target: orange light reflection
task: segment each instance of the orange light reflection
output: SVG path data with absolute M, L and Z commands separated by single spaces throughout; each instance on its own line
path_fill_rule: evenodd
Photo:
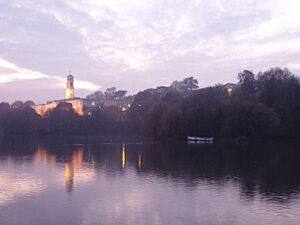
M 142 166 L 142 157 L 140 153 L 138 156 L 138 170 L 141 170 Z
M 125 167 L 126 157 L 125 148 L 125 144 L 123 144 L 122 147 L 122 169 L 126 168 Z

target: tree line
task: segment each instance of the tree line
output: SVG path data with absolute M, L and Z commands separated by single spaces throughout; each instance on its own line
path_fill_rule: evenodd
M 195 136 L 229 138 L 241 137 L 258 138 L 287 137 L 295 138 L 300 136 L 300 87 L 299 78 L 288 69 L 272 68 L 266 71 L 255 74 L 251 71 L 245 70 L 239 73 L 237 85 L 228 86 L 220 84 L 205 88 L 198 89 L 198 81 L 191 76 L 181 81 L 175 81 L 169 86 L 162 86 L 145 90 L 136 94 L 130 108 L 125 112 L 114 106 L 98 108 L 93 109 L 89 115 L 80 116 L 74 112 L 71 104 L 61 103 L 54 109 L 50 111 L 43 117 L 38 116 L 30 106 L 35 103 L 29 101 L 24 103 L 19 101 L 12 104 L 0 102 L 0 132 L 6 134 L 61 134 L 98 135 L 120 134 L 145 135 L 160 138 Z M 124 92 L 116 94 L 124 96 Z M 94 94 L 103 96 L 100 92 Z

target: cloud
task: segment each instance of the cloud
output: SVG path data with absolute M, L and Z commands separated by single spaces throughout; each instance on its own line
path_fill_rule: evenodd
M 76 89 L 87 90 L 91 91 L 95 91 L 101 89 L 102 87 L 92 82 L 81 80 L 79 80 L 75 78 L 74 85 Z M 53 85 L 54 87 L 65 88 L 66 84 L 65 85 L 66 79 L 67 78 L 63 78 L 56 76 L 49 76 L 50 79 L 53 79 L 57 81 L 58 82 L 54 85 Z
M 31 80 L 41 79 L 46 80 L 44 79 L 56 81 L 54 84 L 54 87 L 59 87 L 64 88 L 66 80 L 62 77 L 44 74 L 43 73 L 20 67 L 6 60 L 0 58 L 0 84 L 4 84 L 10 82 L 18 81 Z M 79 89 L 94 91 L 100 89 L 102 87 L 91 82 L 82 80 L 76 80 L 76 88 Z
M 50 77 L 44 74 L 39 72 L 33 71 L 29 69 L 19 67 L 16 65 L 12 63 L 0 58 L 0 84 L 11 82 L 18 80 L 27 80 L 36 79 L 45 78 Z
M 297 9 L 300 7 L 300 2 L 296 0 L 291 0 L 287 2 L 277 1 L 269 2 L 268 6 L 270 7 L 270 17 L 266 20 L 255 23 L 251 26 L 246 29 L 242 30 L 241 34 L 236 36 L 236 40 L 245 40 L 249 41 L 254 40 L 261 40 L 272 37 L 276 37 L 280 35 L 284 35 L 287 36 L 291 34 L 299 32 L 300 24 L 300 15 Z M 293 37 L 296 38 L 296 36 Z
M 297 63 L 287 63 L 287 67 L 293 70 L 300 70 L 300 61 Z
M 227 11 L 224 7 L 220 1 L 216 1 L 216 4 L 219 9 L 222 13 L 225 13 Z
M 178 0 L 130 0 L 126 1 L 118 0 L 51 0 L 34 1 L 30 0 L 11 0 L 0 3 L 0 58 L 31 71 L 40 71 L 36 76 L 45 75 L 63 80 L 65 76 L 57 75 L 63 74 L 71 67 L 76 73 L 77 85 L 87 90 L 91 90 L 100 87 L 116 86 L 128 90 L 132 93 L 150 86 L 157 86 L 163 81 L 167 84 L 188 75 L 194 75 L 204 86 L 216 83 L 234 81 L 237 73 L 247 67 L 255 71 L 267 69 L 272 66 L 285 66 L 291 63 L 296 63 L 294 59 L 300 56 L 299 51 L 300 19 L 298 11 L 300 4 L 297 0 L 282 1 L 278 0 L 254 0 L 250 1 L 234 0 L 194 0 L 190 1 Z M 2 78 L 1 82 L 16 81 L 16 76 L 11 74 L 10 78 Z M 28 72 L 26 76 L 31 79 L 33 72 Z M 300 71 L 298 67 L 294 67 L 296 73 Z

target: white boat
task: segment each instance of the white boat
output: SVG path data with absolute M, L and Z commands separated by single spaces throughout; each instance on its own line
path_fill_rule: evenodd
M 188 136 L 187 139 L 188 142 L 201 143 L 201 142 L 204 143 L 210 143 L 214 141 L 214 138 L 212 137 L 198 137 Z

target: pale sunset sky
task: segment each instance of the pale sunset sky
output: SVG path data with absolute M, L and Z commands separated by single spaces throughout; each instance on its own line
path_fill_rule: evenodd
M 75 77 L 75 93 L 79 98 L 98 90 L 103 90 L 113 86 L 134 93 L 147 88 L 170 84 L 174 80 L 179 80 L 191 75 L 197 78 L 201 87 L 212 85 L 217 83 L 236 82 L 237 73 L 245 69 L 249 69 L 256 73 L 276 66 L 287 67 L 300 76 L 300 0 L 147 0 L 9 0 L 0 0 L 0 101 L 33 100 L 37 103 L 64 98 L 65 79 L 70 69 Z

